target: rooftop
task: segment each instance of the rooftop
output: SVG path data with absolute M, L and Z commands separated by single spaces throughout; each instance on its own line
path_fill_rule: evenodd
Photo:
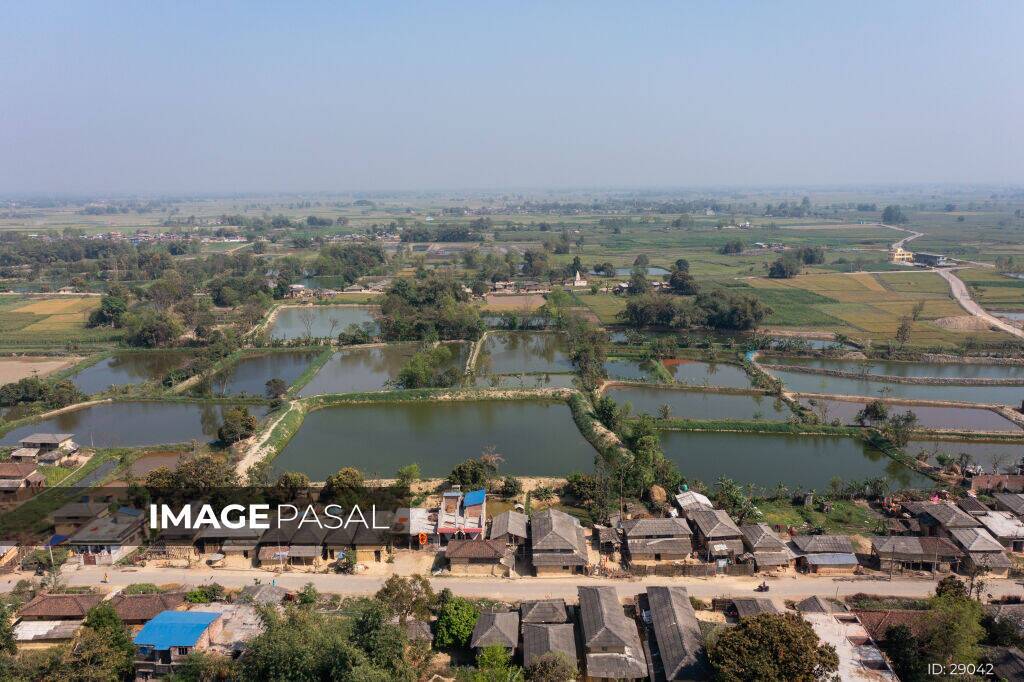
M 722 538 L 740 538 L 743 534 L 725 510 L 716 509 L 698 509 L 689 514 L 690 518 L 704 536 L 711 539 Z
M 490 533 L 490 538 L 494 539 L 505 535 L 509 535 L 523 539 L 527 538 L 527 524 L 528 518 L 525 514 L 515 511 L 509 510 L 497 515 L 493 518 Z
M 495 645 L 503 646 L 509 649 L 514 649 L 518 646 L 519 630 L 519 614 L 515 612 L 486 612 L 480 614 L 473 631 L 470 644 L 472 648 L 477 648 Z
M 520 605 L 521 621 L 526 624 L 537 623 L 565 623 L 568 619 L 567 607 L 563 599 L 524 600 Z
M 851 541 L 847 536 L 833 535 L 797 535 L 792 538 L 793 545 L 801 552 L 806 554 L 813 553 L 852 553 L 853 549 Z
M 547 653 L 560 652 L 566 655 L 573 662 L 577 661 L 577 656 L 574 627 L 571 623 L 525 623 L 522 630 L 523 646 L 523 661 L 524 667 L 528 667 L 539 658 Z
M 193 647 L 209 626 L 221 617 L 221 613 L 204 611 L 164 611 L 148 622 L 133 639 L 135 645 L 152 647 L 157 650 L 167 650 L 173 647 Z
M 103 596 L 98 594 L 42 594 L 37 596 L 20 609 L 18 614 L 21 618 L 76 619 L 83 619 L 89 610 L 103 600 Z
M 651 619 L 662 668 L 667 680 L 702 679 L 705 672 L 699 654 L 703 640 L 698 622 L 687 591 L 684 587 L 672 587 L 652 586 L 646 590 L 651 613 Z
M 1011 512 L 1003 511 L 993 511 L 976 517 L 981 524 L 996 538 L 1024 539 L 1024 523 L 1015 515 Z

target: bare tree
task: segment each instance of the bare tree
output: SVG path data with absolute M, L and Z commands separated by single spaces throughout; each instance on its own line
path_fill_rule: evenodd
M 299 321 L 305 329 L 305 337 L 309 340 L 312 336 L 312 328 L 315 321 L 315 315 L 311 307 L 303 307 L 298 314 Z

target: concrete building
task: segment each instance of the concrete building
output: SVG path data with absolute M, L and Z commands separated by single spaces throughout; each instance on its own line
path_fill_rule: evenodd
M 220 613 L 205 611 L 164 611 L 148 622 L 136 635 L 133 640 L 137 650 L 135 665 L 136 678 L 144 680 L 166 677 L 193 652 L 208 649 L 212 640 L 222 626 Z

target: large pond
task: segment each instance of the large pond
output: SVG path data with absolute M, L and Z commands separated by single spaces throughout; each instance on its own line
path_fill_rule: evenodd
M 725 394 L 653 387 L 619 386 L 610 388 L 604 393 L 620 404 L 630 403 L 634 414 L 658 415 L 662 405 L 668 405 L 671 418 L 703 420 L 707 419 L 768 420 L 785 421 L 793 414 L 784 402 L 772 396 Z
M 751 388 L 751 382 L 745 371 L 739 366 L 721 363 L 711 363 L 700 361 L 680 359 L 662 361 L 676 382 L 698 387 L 702 385 L 738 388 Z
M 613 358 L 606 361 L 604 366 L 607 374 L 610 379 L 634 380 L 642 380 L 655 378 L 658 376 L 656 367 L 652 361 L 644 361 L 621 358 Z
M 929 454 L 928 462 L 932 464 L 938 464 L 935 455 L 941 453 L 956 457 L 961 453 L 969 454 L 971 463 L 981 465 L 987 473 L 993 473 L 996 467 L 1001 474 L 1009 467 L 1020 462 L 1024 454 L 1024 443 L 959 442 L 955 441 L 924 441 L 912 440 L 905 449 L 908 453 L 915 456 L 923 451 Z
M 493 374 L 510 374 L 540 372 L 571 372 L 573 367 L 568 355 L 565 338 L 558 334 L 539 332 L 492 332 L 485 340 L 475 368 L 478 375 Z
M 854 438 L 779 434 L 708 433 L 676 431 L 661 431 L 661 443 L 666 456 L 675 462 L 684 476 L 700 479 L 710 485 L 722 476 L 768 489 L 783 481 L 788 487 L 823 490 L 835 476 L 847 482 L 884 476 L 893 481 L 894 487 L 911 487 L 932 488 L 932 481 Z
M 345 393 L 382 390 L 389 380 L 396 379 L 401 369 L 419 349 L 418 344 L 400 344 L 370 348 L 353 347 L 335 353 L 330 359 L 300 391 L 300 396 L 306 396 L 330 393 Z M 470 345 L 465 343 L 446 343 L 447 347 L 452 351 L 452 358 L 445 368 L 452 367 L 461 372 L 464 368 Z
M 975 408 L 937 407 L 935 406 L 888 404 L 889 414 L 901 413 L 910 410 L 917 416 L 919 426 L 934 429 L 957 429 L 987 431 L 1021 431 L 1017 425 L 991 410 Z M 822 405 L 826 408 L 824 415 L 829 423 L 836 418 L 845 424 L 855 424 L 855 415 L 864 408 L 865 403 L 824 399 L 814 399 L 817 407 L 809 405 L 809 398 L 800 400 L 820 416 Z
M 87 395 L 105 390 L 113 385 L 133 385 L 151 381 L 159 381 L 172 370 L 182 365 L 188 359 L 187 355 L 180 352 L 154 351 L 138 351 L 134 352 L 118 352 L 75 374 L 71 379 L 78 389 Z
M 876 381 L 812 374 L 783 370 L 770 370 L 770 373 L 781 379 L 790 391 L 810 393 L 826 393 L 843 395 L 900 398 L 1014 405 L 1019 406 L 1024 398 L 1024 386 L 990 386 L 924 385 Z
M 342 467 L 357 467 L 369 476 L 393 476 L 399 467 L 412 463 L 419 464 L 423 476 L 446 476 L 457 463 L 479 456 L 490 448 L 504 458 L 498 472 L 519 475 L 564 475 L 574 471 L 591 471 L 596 453 L 578 431 L 567 404 L 501 401 L 497 402 L 419 402 L 380 404 L 357 404 L 326 408 L 308 414 L 301 428 L 274 461 L 275 471 L 302 471 L 315 480 L 322 480 Z
M 964 378 L 1024 379 L 1024 365 L 928 363 L 889 361 L 863 361 L 822 358 L 766 357 L 762 361 L 769 364 L 792 365 L 849 372 L 862 372 L 870 374 L 906 377 L 933 377 L 953 379 Z
M 39 432 L 73 433 L 76 442 L 85 447 L 126 447 L 187 442 L 194 440 L 205 442 L 216 440 L 218 427 L 223 423 L 223 413 L 231 406 L 214 403 L 182 403 L 137 401 L 129 402 L 104 403 L 73 411 L 13 429 L 0 439 L 0 444 L 13 445 L 26 436 Z M 266 414 L 268 407 L 250 404 L 248 412 L 260 418 Z
M 270 337 L 289 339 L 308 337 L 335 337 L 351 324 L 361 325 L 368 322 L 373 324 L 376 330 L 377 324 L 373 314 L 379 309 L 375 306 L 349 305 L 309 305 L 305 306 L 287 306 L 279 308 L 270 330 Z
M 307 368 L 320 351 L 279 351 L 244 357 L 212 378 L 211 389 L 216 395 L 235 395 L 246 394 L 263 398 L 266 393 L 266 382 L 274 378 L 282 379 L 287 385 L 291 385 Z

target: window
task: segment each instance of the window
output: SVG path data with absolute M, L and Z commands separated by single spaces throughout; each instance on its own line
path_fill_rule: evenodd
M 189 653 L 190 647 L 180 646 L 182 647 L 176 647 L 177 651 L 177 655 L 182 656 L 187 656 Z

